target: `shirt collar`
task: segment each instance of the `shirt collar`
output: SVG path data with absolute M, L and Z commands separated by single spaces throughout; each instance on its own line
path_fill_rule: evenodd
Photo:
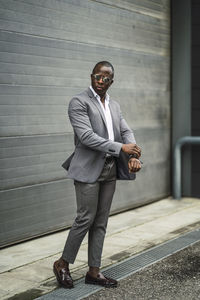
M 89 87 L 92 92 L 94 96 L 97 100 L 100 100 L 100 96 L 95 92 L 91 85 L 89 86 L 91 87 Z M 105 102 L 106 100 L 109 104 L 110 97 L 106 92 Z

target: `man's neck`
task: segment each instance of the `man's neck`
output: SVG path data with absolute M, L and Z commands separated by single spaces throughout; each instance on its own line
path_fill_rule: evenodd
M 109 99 L 109 97 L 107 93 L 103 94 L 105 95 L 100 95 L 96 93 L 92 87 L 91 85 L 90 88 L 92 91 L 94 95 L 99 95 L 97 96 L 101 99 L 100 100 L 104 106 L 105 108 L 105 102 L 107 95 Z
M 105 101 L 106 95 L 105 94 L 102 96 L 98 95 L 100 96 L 100 99 L 103 105 L 105 106 Z

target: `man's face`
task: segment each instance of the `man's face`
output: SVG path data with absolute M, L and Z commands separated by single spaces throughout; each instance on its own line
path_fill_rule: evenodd
M 113 82 L 113 75 L 112 70 L 110 67 L 99 65 L 94 71 L 92 75 L 91 73 L 91 83 L 92 87 L 96 93 L 100 96 L 104 96 L 106 93 L 106 92 Z M 101 76 L 98 76 L 99 75 Z

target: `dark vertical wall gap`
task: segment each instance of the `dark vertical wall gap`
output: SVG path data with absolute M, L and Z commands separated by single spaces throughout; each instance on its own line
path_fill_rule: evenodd
M 192 61 L 191 66 L 192 87 L 191 110 L 191 132 L 192 136 L 200 136 L 200 77 L 200 34 L 199 36 L 200 28 L 200 2 L 196 0 L 192 0 L 191 5 L 191 30 L 192 34 L 191 39 L 192 37 L 191 50 L 191 57 Z M 200 197 L 200 145 L 196 145 L 192 147 L 192 164 L 191 162 L 192 170 L 192 197 Z
M 187 0 L 179 0 L 173 1 L 171 2 L 172 8 L 172 145 L 174 146 L 178 139 L 184 136 L 191 136 L 191 2 Z M 184 146 L 182 153 L 182 195 L 187 196 L 191 196 L 191 154 L 190 147 Z

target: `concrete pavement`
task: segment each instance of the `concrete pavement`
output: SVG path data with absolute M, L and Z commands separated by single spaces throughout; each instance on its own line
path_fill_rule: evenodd
M 108 266 L 153 246 L 178 236 L 183 233 L 200 227 L 200 199 L 188 198 L 184 198 L 178 201 L 168 198 L 125 212 L 110 217 L 109 220 L 107 233 L 104 245 L 102 261 L 102 267 Z M 3 300 L 11 298 L 14 300 L 33 299 L 56 288 L 57 284 L 52 271 L 52 264 L 61 254 L 68 232 L 67 230 L 29 241 L 0 250 L 0 298 Z M 71 268 L 72 278 L 77 279 L 85 275 L 87 268 L 87 239 L 85 239 L 82 245 L 75 263 Z

